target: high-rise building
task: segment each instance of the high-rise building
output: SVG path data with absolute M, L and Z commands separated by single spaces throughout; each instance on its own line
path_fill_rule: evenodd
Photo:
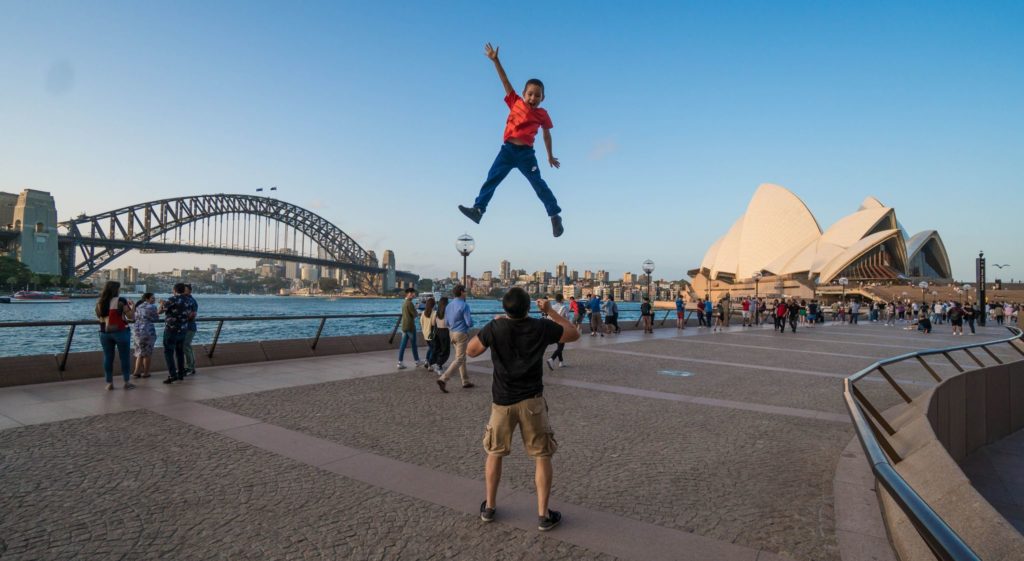
M 594 279 L 594 275 L 592 271 L 588 270 L 586 270 L 585 269 L 583 278 L 585 281 L 589 281 Z
M 608 272 L 604 270 L 599 270 L 596 276 L 596 280 L 599 282 L 606 283 L 610 281 L 610 276 Z
M 509 261 L 505 260 L 501 260 L 499 268 L 499 277 L 502 282 L 507 282 L 511 279 L 512 275 L 511 265 Z
M 625 272 L 622 279 L 623 283 L 630 284 L 635 283 L 636 281 L 636 276 L 631 272 Z
M 481 278 L 484 281 L 491 282 L 493 279 L 493 275 L 492 271 L 487 270 L 489 271 L 484 271 Z
M 568 269 L 566 265 L 563 260 L 556 268 L 556 272 L 555 275 L 557 283 L 561 284 L 565 282 L 568 276 Z
M 579 279 L 579 274 L 578 270 L 572 270 L 569 276 L 569 279 L 572 283 L 576 283 Z
M 458 271 L 451 271 L 450 274 L 450 279 L 457 281 L 459 280 L 459 275 Z

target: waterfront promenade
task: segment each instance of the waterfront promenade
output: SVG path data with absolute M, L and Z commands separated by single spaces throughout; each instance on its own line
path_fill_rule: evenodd
M 874 500 L 873 483 L 843 405 L 841 378 L 877 360 L 917 349 L 965 343 L 970 338 L 931 334 L 865 324 L 826 326 L 778 335 L 769 328 L 730 328 L 724 334 L 662 328 L 652 336 L 631 330 L 616 337 L 584 338 L 566 349 L 567 368 L 545 373 L 552 424 L 559 440 L 551 507 L 563 511 L 564 524 L 548 534 L 537 533 L 532 493 L 532 469 L 517 438 L 506 462 L 496 524 L 483 525 L 475 514 L 483 497 L 481 434 L 488 415 L 490 375 L 487 354 L 470 363 L 476 388 L 441 394 L 425 370 L 394 371 L 394 351 L 210 368 L 182 384 L 165 386 L 157 372 L 133 391 L 104 392 L 99 379 L 0 389 L 0 556 L 4 559 L 555 559 L 813 560 L 892 559 Z M 931 388 L 927 374 L 907 364 L 891 371 L 913 395 Z M 900 399 L 883 383 L 865 383 L 865 394 L 883 410 Z M 1005 330 L 982 328 L 974 340 L 1003 337 Z

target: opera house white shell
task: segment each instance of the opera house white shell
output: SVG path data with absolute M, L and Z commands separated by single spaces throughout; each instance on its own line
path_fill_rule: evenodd
M 811 212 L 797 196 L 782 186 L 763 184 L 758 187 L 745 212 L 722 238 L 716 241 L 706 253 L 699 269 L 691 274 L 728 282 L 752 279 L 754 273 L 781 277 L 804 278 L 825 285 L 840 277 L 861 280 L 893 280 L 910 277 L 951 278 L 948 256 L 936 230 L 926 230 L 910 238 L 896 219 L 895 211 L 873 197 L 866 198 L 857 211 L 841 219 L 823 232 Z

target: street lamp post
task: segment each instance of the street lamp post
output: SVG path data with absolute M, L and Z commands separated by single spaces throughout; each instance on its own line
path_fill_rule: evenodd
M 925 304 L 926 293 L 927 287 L 928 289 L 929 283 L 926 281 L 922 281 L 917 285 L 921 288 L 922 294 L 922 304 Z
M 457 238 L 455 245 L 456 249 L 463 257 L 463 286 L 468 289 L 467 258 L 475 248 L 475 240 L 469 235 L 464 233 Z
M 840 277 L 837 282 L 841 285 L 842 290 L 841 295 L 841 302 L 845 302 L 845 288 L 849 282 L 846 277 Z
M 759 282 L 760 278 L 762 278 L 762 273 L 759 271 L 755 272 L 754 272 L 752 276 L 755 281 L 755 301 L 758 297 L 759 293 L 758 294 Z
M 652 310 L 653 308 L 653 300 L 651 300 L 651 289 L 653 281 L 652 274 L 655 269 L 655 263 L 649 259 L 644 261 L 642 265 L 642 269 L 648 277 L 648 298 L 651 302 Z
M 962 288 L 964 296 L 964 301 L 965 305 L 969 305 L 969 292 L 972 288 L 970 284 L 965 284 L 960 288 Z

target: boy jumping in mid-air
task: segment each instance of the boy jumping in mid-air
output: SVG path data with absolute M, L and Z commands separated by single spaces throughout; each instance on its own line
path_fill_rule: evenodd
M 543 128 L 543 136 L 547 151 L 549 166 L 560 168 L 559 160 L 552 155 L 552 141 L 550 131 L 553 125 L 547 112 L 539 107 L 544 98 L 544 84 L 538 79 L 528 79 L 521 97 L 516 94 L 498 58 L 498 50 L 488 43 L 485 47 L 485 54 L 493 61 L 506 93 L 505 101 L 510 109 L 504 133 L 504 142 L 472 207 L 458 206 L 461 212 L 478 224 L 497 187 L 513 168 L 517 168 L 527 179 L 544 205 L 551 220 L 553 235 L 558 238 L 563 232 L 562 220 L 559 214 L 561 210 L 551 190 L 541 176 L 533 145 L 538 128 Z

